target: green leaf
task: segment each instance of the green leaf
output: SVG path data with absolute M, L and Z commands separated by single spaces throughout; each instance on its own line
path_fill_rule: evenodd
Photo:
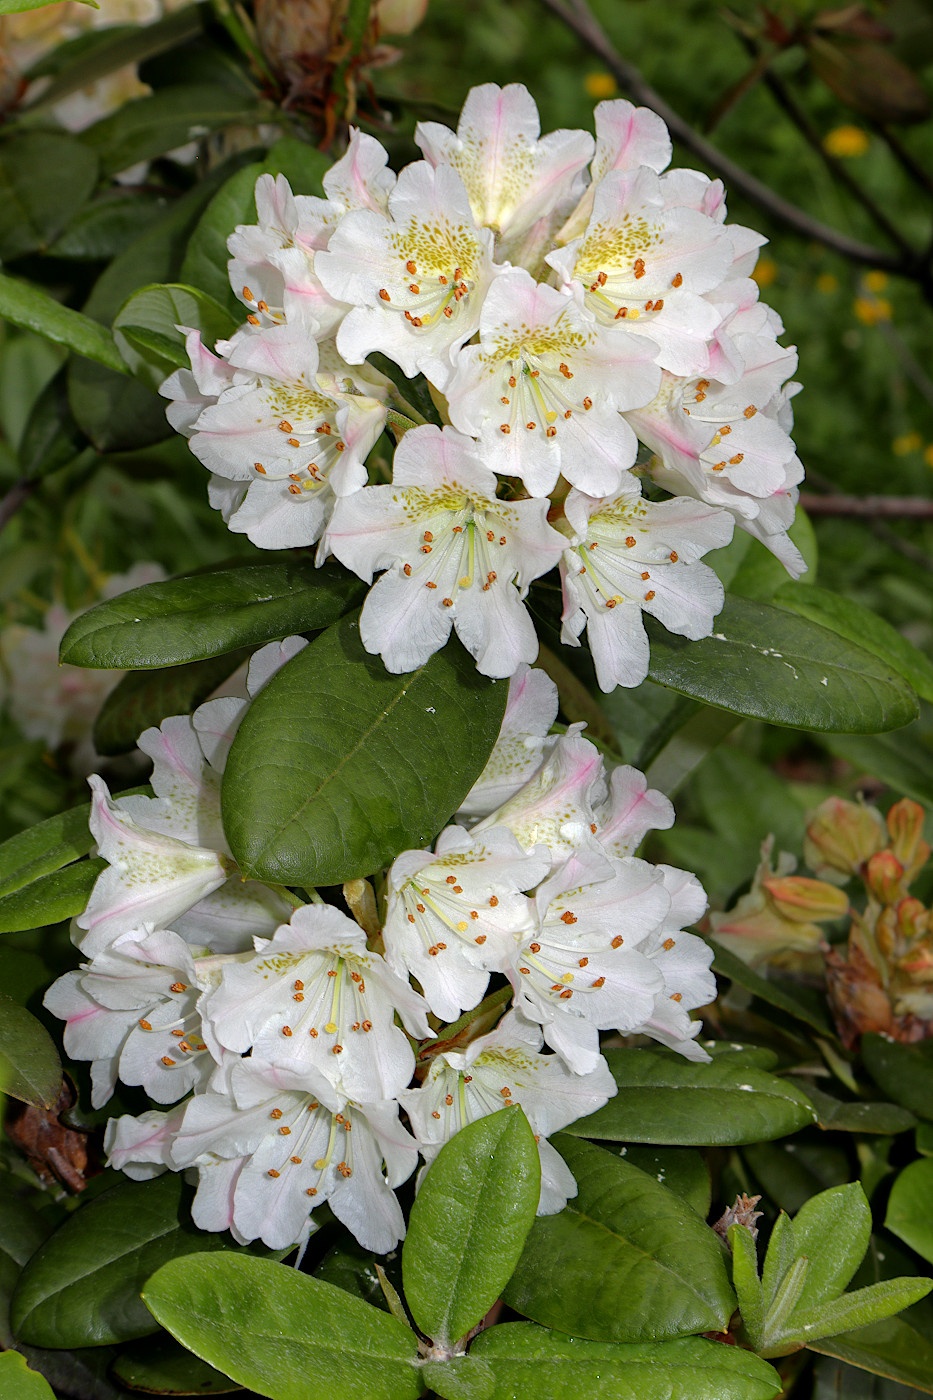
M 53 105 L 69 94 L 129 64 L 134 64 L 194 37 L 202 29 L 202 14 L 200 5 L 183 7 L 149 24 L 130 24 L 87 32 L 42 54 L 28 71 L 28 78 L 51 75 L 52 80 L 29 105 L 30 111 Z
M 364 1249 L 348 1236 L 344 1241 L 334 1246 L 314 1270 L 314 1276 L 384 1310 L 389 1310 L 376 1267 L 379 1262 L 373 1253 Z M 401 1263 L 396 1255 L 396 1264 Z M 386 1266 L 384 1259 L 381 1267 Z
M 480 675 L 468 653 L 453 640 L 413 674 L 393 675 L 363 649 L 356 615 L 344 618 L 286 664 L 260 693 L 245 716 L 229 754 L 222 791 L 223 822 L 232 849 L 244 873 L 279 883 L 326 885 L 368 875 L 406 849 L 425 848 L 456 809 L 484 767 L 499 731 L 508 689 Z
M 190 239 L 180 271 L 180 280 L 201 288 L 232 314 L 244 314 L 244 308 L 233 292 L 227 272 L 228 251 L 227 240 L 237 225 L 256 221 L 254 190 L 256 181 L 266 168 L 266 161 L 252 163 L 240 169 L 226 181 L 204 210 Z
M 916 1126 L 917 1120 L 913 1114 L 898 1105 L 885 1102 L 840 1101 L 807 1082 L 805 1086 L 806 1092 L 817 1111 L 820 1128 L 874 1134 L 898 1134 Z
M 892 1099 L 920 1117 L 933 1120 L 933 1040 L 929 1039 L 911 1044 L 897 1043 L 873 1032 L 862 1037 L 861 1051 L 864 1064 L 879 1087 Z
M 777 558 L 758 540 L 750 537 L 742 531 L 736 530 L 732 545 L 736 545 L 739 537 L 747 541 L 747 548 L 741 552 L 737 567 L 731 577 L 722 581 L 731 593 L 770 603 L 778 589 L 787 582 L 787 571 Z M 800 581 L 800 587 L 811 587 L 816 575 L 818 548 L 813 526 L 804 509 L 798 505 L 794 521 L 788 532 L 789 538 L 800 549 L 808 569 Z
M 87 449 L 87 443 L 73 419 L 67 401 L 67 372 L 64 365 L 50 380 L 38 397 L 27 419 L 19 445 L 18 454 L 22 477 L 28 480 L 37 480 L 73 462 L 80 452 Z
M 857 1367 L 933 1394 L 933 1342 L 900 1318 L 891 1319 L 810 1343 L 809 1349 L 823 1355 L 831 1356 Z
M 455 1356 L 440 1362 L 427 1361 L 422 1365 L 421 1374 L 423 1380 L 433 1393 L 445 1400 L 492 1400 L 496 1386 L 493 1370 L 481 1357 L 471 1354 Z
M 134 293 L 123 305 L 113 322 L 114 340 L 131 371 L 155 393 L 165 378 L 176 368 L 188 366 L 184 334 L 176 329 L 177 325 L 200 330 L 203 343 L 210 348 L 219 338 L 228 338 L 237 329 L 237 323 L 224 307 L 201 290 L 178 283 L 150 285 Z
M 403 1251 L 403 1279 L 406 1300 L 418 1328 L 436 1343 L 451 1346 L 485 1316 L 513 1273 L 535 1218 L 540 1194 L 540 1160 L 535 1138 L 521 1109 L 503 1109 L 464 1127 L 445 1145 L 427 1173 L 413 1204 Z
M 366 1395 L 382 1400 L 417 1400 L 424 1390 L 416 1369 L 417 1343 L 413 1333 L 393 1317 L 321 1281 L 271 1263 L 233 1256 L 189 1258 L 165 1265 L 149 1281 L 142 1296 L 155 1317 L 187 1347 L 217 1369 L 273 1400 L 357 1400 Z
M 470 1354 L 488 1362 L 497 1382 L 491 1400 L 592 1400 L 773 1400 L 782 1390 L 780 1378 L 770 1366 L 747 1351 L 693 1337 L 647 1345 L 617 1345 L 570 1338 L 527 1323 L 511 1323 L 487 1329 L 476 1338 Z
M 98 167 L 96 156 L 79 140 L 65 133 L 27 132 L 12 137 L 0 144 L 0 259 L 6 262 L 26 254 L 45 250 L 90 197 L 96 184 Z
M 0 897 L 0 933 L 21 932 L 54 924 L 83 912 L 98 875 L 108 863 L 98 857 L 68 865 L 61 869 L 39 877 L 20 889 Z
M 159 725 L 167 715 L 190 713 L 204 701 L 252 655 L 251 649 L 243 648 L 219 656 L 153 671 L 129 672 L 108 695 L 95 721 L 93 733 L 94 746 L 100 754 L 109 756 L 128 752 L 135 747 L 137 739 L 146 728 Z
M 709 1213 L 711 1202 L 711 1183 L 709 1169 L 701 1152 L 690 1148 L 662 1147 L 651 1145 L 629 1144 L 618 1150 L 627 1162 L 641 1170 L 686 1202 L 705 1221 Z
M 122 375 L 128 372 L 109 332 L 90 317 L 63 305 L 36 286 L 0 273 L 0 317 L 20 327 L 34 332 Z
M 781 1137 L 813 1123 L 817 1116 L 801 1089 L 762 1070 L 729 1062 L 728 1057 L 718 1057 L 708 1064 L 693 1063 L 675 1055 L 639 1049 L 608 1050 L 605 1057 L 621 1092 L 595 1113 L 568 1126 L 564 1131 L 572 1136 L 631 1142 L 647 1142 L 700 1146 L 737 1145 Z
M 146 585 L 126 592 L 85 612 L 71 624 L 61 643 L 60 661 L 91 668 L 154 669 L 213 657 L 295 633 L 327 627 L 357 602 L 365 587 L 344 569 L 329 565 L 317 570 L 310 561 L 285 558 L 273 563 L 244 563 Z
M 824 996 L 817 994 L 810 994 L 811 990 L 771 974 L 767 979 L 754 971 L 731 951 L 720 945 L 711 937 L 709 941 L 714 950 L 713 970 L 718 974 L 728 978 L 763 1001 L 826 1036 L 835 1039 L 835 1032 L 826 1015 Z
M 789 1319 L 780 1352 L 776 1350 L 765 1353 L 771 1355 L 787 1354 L 791 1350 L 821 1339 L 882 1321 L 909 1307 L 927 1295 L 933 1287 L 933 1280 L 903 1277 L 876 1283 L 804 1311 L 799 1304 Z
M 761 1350 L 765 1321 L 765 1309 L 762 1285 L 759 1276 L 756 1243 L 751 1230 L 736 1222 L 728 1230 L 728 1241 L 732 1251 L 733 1283 L 742 1317 L 742 1321 L 752 1346 L 756 1352 Z
M 718 1238 L 683 1201 L 645 1174 L 607 1150 L 561 1135 L 552 1140 L 577 1180 L 578 1193 L 559 1215 L 537 1218 L 528 1238 L 524 1253 L 503 1298 L 515 1310 L 548 1327 L 599 1341 L 645 1341 L 710 1330 L 725 1331 L 735 1303 Z
M 807 1258 L 809 1267 L 803 1289 L 788 1323 L 788 1328 L 823 1304 L 839 1296 L 848 1285 L 866 1253 L 871 1233 L 871 1212 L 861 1184 L 857 1182 L 831 1188 L 811 1198 L 797 1213 L 792 1224 L 796 1255 Z
M 132 1389 L 166 1396 L 215 1395 L 241 1391 L 239 1384 L 195 1356 L 165 1333 L 161 1332 L 131 1344 L 119 1354 L 111 1367 L 111 1373 L 118 1381 Z
M 812 1400 L 886 1400 L 922 1400 L 922 1392 L 913 1387 L 908 1388 L 886 1379 L 855 1368 L 830 1357 L 822 1357 L 817 1360 L 814 1372 L 814 1387 Z
M 50 247 L 49 252 L 53 257 L 84 261 L 104 261 L 118 256 L 133 239 L 142 233 L 164 214 L 168 206 L 167 196 L 159 192 L 117 187 L 103 192 L 77 212 L 68 222 Z
M 0 845 L 0 897 L 22 888 L 44 875 L 51 873 L 87 854 L 95 842 L 88 825 L 91 804 L 84 803 L 47 819 L 11 837 Z
M 99 120 L 82 133 L 82 138 L 99 157 L 102 176 L 113 176 L 142 160 L 150 160 L 229 125 L 254 125 L 275 115 L 268 105 L 237 94 L 225 87 L 193 84 L 178 84 L 125 104 L 118 111 Z
M 885 1220 L 885 1227 L 929 1262 L 933 1264 L 933 1212 L 930 1207 L 933 1200 L 933 1159 L 926 1157 L 912 1163 L 899 1173 L 891 1189 Z
M 203 1252 L 235 1250 L 228 1236 L 201 1232 L 192 1225 L 186 1199 L 191 1195 L 180 1175 L 171 1172 L 143 1182 L 123 1181 L 81 1206 L 38 1250 L 22 1273 L 12 1301 L 11 1321 L 18 1338 L 31 1345 L 56 1348 L 95 1346 L 131 1340 L 157 1330 L 152 1316 L 140 1299 L 140 1291 L 151 1274 L 168 1260 Z
M 56 1047 L 44 1026 L 23 1007 L 0 992 L 0 1092 L 48 1110 L 57 1102 L 62 1087 L 62 1072 Z
M 741 715 L 791 727 L 830 732 L 871 733 L 897 728 L 917 717 L 917 698 L 901 676 L 872 655 L 826 628 L 768 604 L 727 596 L 724 608 L 715 620 L 713 636 L 692 642 L 666 632 L 656 621 L 646 620 L 651 643 L 649 678 L 678 692 Z
M 906 795 L 933 808 L 933 756 L 927 748 L 925 736 L 929 731 L 927 720 L 929 709 L 925 705 L 923 717 L 914 724 L 894 733 L 869 736 L 851 735 L 830 735 L 821 741 L 835 756 L 843 759 L 874 780 L 879 779 L 899 795 Z
M 902 675 L 923 699 L 933 702 L 933 662 L 918 648 L 875 612 L 847 597 L 823 588 L 786 581 L 776 594 L 774 600 L 777 604 L 826 627 L 875 655 L 889 667 Z
M 25 1357 L 15 1351 L 9 1350 L 0 1353 L 0 1400 L 55 1400 L 54 1392 L 42 1375 L 28 1367 Z M 0 13 L 4 13 L 0 0 Z

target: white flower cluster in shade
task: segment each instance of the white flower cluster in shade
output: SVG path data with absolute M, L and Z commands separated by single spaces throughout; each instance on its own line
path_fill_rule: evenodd
M 51 986 L 45 1005 L 63 1021 L 66 1054 L 91 1062 L 94 1106 L 106 1104 L 118 1081 L 143 1088 L 163 1108 L 110 1120 L 105 1140 L 111 1163 L 136 1178 L 196 1167 L 195 1224 L 281 1249 L 305 1241 L 315 1226 L 312 1211 L 324 1201 L 365 1247 L 388 1252 L 405 1232 L 395 1189 L 467 1122 L 520 1103 L 538 1139 L 542 1165 L 541 1214 L 559 1211 L 577 1185 L 547 1136 L 604 1105 L 617 1088 L 600 1051 L 600 1030 L 646 1035 L 694 1059 L 705 1059 L 690 1012 L 716 996 L 708 945 L 683 929 L 703 914 L 707 900 L 695 876 L 633 856 L 648 829 L 670 827 L 674 810 L 634 768 L 619 767 L 607 778 L 601 757 L 576 728 L 552 736 L 557 690 L 544 673 L 521 666 L 512 681 L 502 730 L 487 767 L 433 850 L 402 852 L 388 870 L 384 919 L 367 933 L 338 907 L 243 877 L 224 842 L 218 793 L 227 752 L 250 698 L 305 641 L 291 638 L 259 650 L 250 663 L 243 697 L 224 696 L 143 733 L 139 747 L 154 760 L 153 796 L 112 797 L 95 775 L 91 824 L 105 868 L 72 934 L 87 961 Z M 481 1002 L 494 975 L 513 1003 L 490 1032 L 491 1002 L 469 1036 L 442 1028 Z
M 391 173 L 383 146 L 359 131 L 323 181 L 326 198 L 294 195 L 283 176 L 261 175 L 255 190 L 259 224 L 239 227 L 229 240 L 231 285 L 248 310 L 246 324 L 213 352 L 189 332 L 190 367 L 165 381 L 169 418 L 211 474 L 208 493 L 231 527 L 267 549 L 312 545 L 372 582 L 362 615 L 363 643 L 397 673 L 421 665 L 455 629 L 486 675 L 509 676 L 538 654 L 535 630 L 523 602 L 531 582 L 558 565 L 563 586 L 563 641 L 577 646 L 585 628 L 601 687 L 636 686 L 646 677 L 648 650 L 642 612 L 692 640 L 709 635 L 725 595 L 702 555 L 729 542 L 735 523 L 756 537 L 796 576 L 805 565 L 788 534 L 803 473 L 789 434 L 796 353 L 777 344 L 783 327 L 750 278 L 763 237 L 727 222 L 722 184 L 692 170 L 667 171 L 672 145 L 662 119 L 619 99 L 596 107 L 596 139 L 579 129 L 541 135 L 535 102 L 523 86 L 473 88 L 455 132 L 429 121 L 415 130 L 424 159 Z M 366 462 L 393 409 L 411 410 L 399 389 L 366 360 L 377 351 L 410 378 L 425 375 L 446 425 L 410 427 L 395 453 L 391 484 L 369 484 Z M 644 499 L 639 477 L 646 473 L 671 499 Z

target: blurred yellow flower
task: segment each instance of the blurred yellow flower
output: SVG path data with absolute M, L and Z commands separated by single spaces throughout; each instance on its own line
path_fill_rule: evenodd
M 822 273 L 817 278 L 816 283 L 816 287 L 819 292 L 823 294 L 832 294 L 837 290 L 839 285 L 838 278 L 833 273 Z
M 872 296 L 858 297 L 853 301 L 853 311 L 857 319 L 866 325 L 873 326 L 883 321 L 890 320 L 892 316 L 892 307 L 889 299 Z
M 842 125 L 832 130 L 824 137 L 823 144 L 825 150 L 830 154 L 839 158 L 849 158 L 859 156 L 866 152 L 870 144 L 870 139 L 867 133 L 860 128 L 853 125 Z
M 779 270 L 777 263 L 769 257 L 761 257 L 751 275 L 752 278 L 760 288 L 768 287 L 776 281 Z
M 587 95 L 596 100 L 609 99 L 616 95 L 618 89 L 615 78 L 608 72 L 594 72 L 586 75 L 584 79 L 584 87 Z
M 887 287 L 889 278 L 887 273 L 880 270 L 870 270 L 863 276 L 863 284 L 871 293 L 879 293 Z
M 891 448 L 894 455 L 903 456 L 920 450 L 923 444 L 923 439 L 919 432 L 914 431 L 897 436 L 892 442 Z
M 926 464 L 932 468 L 933 468 L 933 444 L 928 444 L 923 453 L 923 458 Z

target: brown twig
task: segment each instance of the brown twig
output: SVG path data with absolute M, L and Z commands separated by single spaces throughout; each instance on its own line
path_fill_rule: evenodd
M 779 195 L 727 156 L 690 126 L 651 86 L 636 67 L 618 53 L 584 0 L 542 0 L 543 4 L 574 32 L 606 65 L 621 87 L 636 101 L 652 109 L 665 121 L 673 137 L 719 175 L 733 189 L 738 191 L 777 221 L 810 239 L 821 243 L 856 263 L 922 281 L 928 276 L 925 261 L 916 254 L 910 259 L 865 244 L 819 221 Z
M 800 503 L 809 515 L 844 517 L 865 517 L 870 519 L 889 518 L 933 519 L 933 499 L 917 497 L 883 496 L 867 496 L 863 497 L 840 494 L 818 494 L 805 492 L 800 495 Z
M 0 500 L 0 531 L 2 531 L 13 516 L 25 503 L 35 491 L 40 483 L 36 480 L 22 479 L 13 485 L 10 489 Z

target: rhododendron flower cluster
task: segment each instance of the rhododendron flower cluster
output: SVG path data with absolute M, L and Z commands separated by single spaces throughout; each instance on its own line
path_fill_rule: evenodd
M 209 496 L 231 527 L 267 550 L 317 545 L 319 562 L 332 555 L 373 586 L 361 617 L 363 644 L 395 673 L 416 669 L 456 631 L 484 674 L 506 678 L 537 656 L 537 633 L 524 601 L 534 581 L 560 566 L 564 643 L 578 647 L 585 630 L 601 688 L 639 685 L 649 668 L 643 612 L 691 640 L 710 635 L 725 594 L 703 555 L 729 543 L 735 524 L 761 541 L 796 577 L 805 564 L 789 537 L 802 471 L 789 434 L 796 353 L 777 343 L 783 327 L 750 278 L 763 237 L 727 222 L 722 184 L 692 170 L 667 170 L 672 146 L 662 119 L 621 99 L 596 107 L 596 139 L 581 130 L 541 135 L 536 106 L 524 86 L 486 84 L 469 93 L 456 133 L 432 121 L 415 129 L 423 158 L 394 175 L 380 142 L 358 131 L 323 181 L 324 197 L 293 193 L 283 176 L 262 175 L 256 185 L 257 224 L 239 227 L 229 240 L 231 285 L 247 311 L 245 324 L 228 340 L 206 347 L 194 329 L 187 336 L 191 367 L 165 381 L 170 420 L 210 472 Z M 436 408 L 434 423 L 413 408 L 405 381 L 423 378 Z M 391 483 L 378 474 L 384 428 L 397 439 Z
M 558 692 L 544 673 L 518 665 L 497 744 L 482 775 L 432 849 L 401 852 L 387 871 L 378 920 L 361 924 L 317 894 L 243 878 L 226 842 L 220 817 L 219 784 L 230 746 L 249 702 L 305 641 L 295 636 L 255 652 L 241 688 L 142 734 L 139 747 L 153 760 L 153 795 L 112 798 L 100 777 L 93 777 L 92 831 L 106 864 L 72 933 L 86 961 L 52 985 L 45 1004 L 65 1021 L 66 1053 L 91 1062 L 94 1106 L 108 1102 L 118 1082 L 141 1087 L 160 1108 L 110 1121 L 106 1141 L 111 1163 L 137 1178 L 190 1167 L 197 1170 L 194 1223 L 281 1250 L 304 1242 L 315 1227 L 314 1208 L 324 1202 L 367 1249 L 393 1249 L 406 1228 L 395 1189 L 466 1123 L 510 1105 L 521 1105 L 538 1139 L 542 1168 L 540 1213 L 556 1213 L 577 1190 L 573 1177 L 546 1137 L 605 1104 L 617 1089 L 600 1049 L 600 1031 L 646 1035 L 692 1059 L 705 1059 L 690 1012 L 715 997 L 708 944 L 683 929 L 704 914 L 707 900 L 695 876 L 633 855 L 648 830 L 672 825 L 672 805 L 634 768 L 619 766 L 610 774 L 580 725 L 552 734 Z

